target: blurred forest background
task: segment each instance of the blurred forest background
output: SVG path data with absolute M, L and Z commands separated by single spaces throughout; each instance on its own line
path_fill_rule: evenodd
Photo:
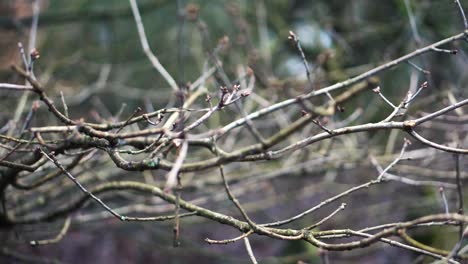
M 252 111 L 307 91 L 307 76 L 299 53 L 288 39 L 290 29 L 298 36 L 312 71 L 313 84 L 317 89 L 354 76 L 390 60 L 463 30 L 463 23 L 452 0 L 349 0 L 239 0 L 235 1 L 213 0 L 139 0 L 138 3 L 150 45 L 154 53 L 181 87 L 188 86 L 210 67 L 209 54 L 216 50 L 225 72 L 232 82 L 252 69 L 255 75 L 255 97 L 245 106 Z M 123 120 L 140 107 L 147 111 L 177 105 L 176 96 L 160 74 L 156 72 L 142 50 L 129 2 L 124 0 L 41 0 L 36 45 L 41 55 L 33 68 L 37 77 L 58 104 L 63 92 L 72 118 L 99 121 L 113 118 Z M 64 219 L 46 223 L 16 226 L 9 230 L 2 230 L 1 263 L 47 262 L 71 263 L 245 263 L 249 260 L 243 244 L 208 245 L 204 238 L 223 239 L 238 236 L 237 230 L 197 217 L 181 218 L 181 247 L 172 247 L 172 222 L 120 222 L 91 201 L 73 215 L 70 229 L 60 243 L 31 248 L 26 241 L 45 238 L 60 232 Z M 233 163 L 226 166 L 227 173 L 232 176 L 239 198 L 256 222 L 266 222 L 289 217 L 333 195 L 376 177 L 379 173 L 367 158 L 370 152 L 385 166 L 393 160 L 403 142 L 404 132 L 391 130 L 348 135 L 314 145 L 272 162 Z M 323 228 L 362 228 L 373 225 L 408 220 L 427 214 L 444 213 L 438 182 L 454 185 L 454 162 L 451 154 L 426 148 L 414 141 L 408 155 L 412 159 L 400 161 L 390 172 L 421 181 L 432 181 L 436 184 L 410 184 L 394 181 L 356 193 L 339 202 L 347 202 L 347 209 L 324 224 Z M 418 97 L 408 114 L 413 117 L 436 110 L 468 96 L 467 49 L 465 42 L 457 42 L 447 48 L 459 49 L 457 55 L 429 53 L 411 61 L 432 74 L 425 75 L 407 63 L 375 76 L 370 82 L 371 89 L 379 85 L 387 98 L 397 104 L 411 87 L 428 80 L 430 88 Z M 397 263 L 415 263 L 428 261 L 414 253 L 382 244 L 351 251 L 324 253 L 303 241 L 290 242 L 252 235 L 251 244 L 259 263 L 323 263 L 322 254 L 327 254 L 330 263 Z M 0 0 L 0 82 L 19 83 L 23 81 L 10 70 L 12 64 L 21 65 L 17 44 L 21 42 L 27 48 L 32 17 L 32 0 Z M 215 171 L 184 174 L 183 198 L 233 216 L 240 216 L 227 198 Z M 370 89 L 343 105 L 346 110 L 329 117 L 330 125 L 376 122 L 385 118 L 392 110 Z M 129 172 L 116 168 L 104 154 L 74 172 L 86 184 L 109 179 L 144 179 L 155 184 L 164 183 L 164 171 Z M 15 191 L 13 206 L 21 207 L 17 214 L 27 214 L 29 209 L 56 206 L 80 192 L 68 182 L 68 189 L 37 193 Z M 153 214 L 172 213 L 172 206 L 151 197 L 138 196 L 139 207 L 130 208 L 136 199 L 134 194 L 122 192 L 117 195 L 103 194 L 102 198 L 131 215 L 149 211 Z M 433 122 L 425 136 L 438 142 L 454 142 L 467 146 L 467 123 L 449 124 Z M 456 234 L 456 229 L 442 228 L 411 232 L 413 237 L 428 244 L 450 250 L 456 242 L 456 238 L 446 236 L 446 232 Z M 0 92 L 0 126 L 5 126 L 21 99 L 29 106 L 36 96 L 25 97 L 20 93 Z M 211 127 L 231 122 L 239 114 L 227 108 L 208 121 Z M 42 106 L 37 117 L 32 122 L 32 126 L 56 125 L 57 121 Z M 250 136 L 246 133 L 228 137 L 221 145 L 228 149 Z M 298 222 L 305 225 L 327 215 L 337 207 L 332 206 Z M 217 75 L 206 82 L 206 89 L 214 94 L 222 83 Z M 444 188 L 451 211 L 456 210 L 456 192 L 450 188 Z M 274 115 L 257 122 L 258 128 L 268 135 Z M 193 107 L 207 107 L 203 97 Z M 466 116 L 466 110 L 460 109 L 453 116 Z M 466 172 L 466 157 L 461 157 L 462 167 Z M 294 111 L 285 108 L 285 115 L 292 116 Z M 311 127 L 308 133 L 316 133 L 317 127 Z M 327 99 L 314 99 L 317 104 Z M 467 9 L 468 1 L 460 1 Z M 60 181 L 69 182 L 64 176 Z

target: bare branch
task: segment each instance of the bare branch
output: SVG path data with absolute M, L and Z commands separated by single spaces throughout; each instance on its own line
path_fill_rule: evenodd
M 245 246 L 251 261 L 253 264 L 257 264 L 258 263 L 255 257 L 250 244 L 248 237 L 245 237 L 243 238 Z
M 175 92 L 179 91 L 179 88 L 176 82 L 159 61 L 158 59 L 151 50 L 146 35 L 136 0 L 129 0 L 137 27 L 138 32 L 141 44 L 144 52 L 155 68 L 163 77 L 170 86 Z

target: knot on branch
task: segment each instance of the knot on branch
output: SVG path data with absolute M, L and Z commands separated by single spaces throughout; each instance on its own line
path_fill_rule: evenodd
M 404 121 L 403 124 L 403 128 L 406 130 L 410 131 L 416 126 L 416 122 L 413 120 L 406 120 L 408 121 Z

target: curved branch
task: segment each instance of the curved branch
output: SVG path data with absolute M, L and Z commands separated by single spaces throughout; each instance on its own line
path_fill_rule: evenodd
M 319 90 L 308 93 L 295 98 L 285 100 L 247 115 L 246 117 L 235 121 L 223 127 L 221 134 L 217 137 L 223 136 L 226 132 L 244 124 L 249 120 L 253 120 L 288 106 L 299 102 L 302 100 L 307 99 L 336 90 L 344 88 L 364 80 L 378 73 L 391 68 L 410 59 L 431 51 L 434 47 L 438 47 L 464 38 L 468 35 L 468 30 L 452 36 L 417 50 L 380 66 L 372 69 L 366 72 L 342 82 L 337 83 Z
M 408 131 L 408 133 L 414 138 L 420 142 L 431 147 L 447 152 L 461 154 L 468 154 L 468 149 L 463 149 L 450 147 L 438 144 L 428 140 L 424 138 L 413 130 Z

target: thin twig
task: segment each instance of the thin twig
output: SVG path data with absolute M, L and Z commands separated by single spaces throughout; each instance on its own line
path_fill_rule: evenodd
M 454 157 L 455 161 L 456 181 L 457 186 L 458 202 L 458 213 L 463 215 L 464 213 L 464 205 L 463 198 L 464 200 L 463 193 L 463 187 L 461 177 L 461 171 L 460 158 L 461 158 L 459 154 L 455 154 Z M 459 231 L 459 239 L 462 239 L 463 235 L 464 227 L 463 223 L 460 222 Z
M 408 60 L 407 63 L 411 65 L 414 68 L 425 75 L 430 75 L 431 73 L 430 71 L 426 70 L 425 70 L 414 63 L 412 61 Z
M 342 203 L 337 209 L 327 216 L 322 219 L 318 222 L 312 225 L 305 228 L 305 229 L 310 230 L 317 227 L 321 225 L 325 222 L 330 219 L 334 216 L 341 211 L 345 209 L 346 205 L 346 203 Z
M 69 118 L 68 107 L 62 91 L 60 91 L 60 95 L 63 107 L 64 113 L 64 115 L 68 118 Z
M 71 222 L 71 218 L 72 217 L 68 216 L 65 221 L 60 231 L 54 238 L 42 240 L 36 240 L 30 241 L 30 245 L 34 246 L 41 245 L 51 244 L 56 243 L 62 240 L 62 239 L 66 234 L 68 231 Z
M 15 91 L 34 91 L 34 88 L 30 85 L 21 85 L 6 83 L 0 83 L 0 89 Z
M 133 14 L 137 27 L 138 32 L 141 44 L 144 52 L 155 68 L 163 77 L 170 86 L 175 92 L 179 91 L 179 88 L 172 76 L 170 75 L 151 50 L 148 42 L 140 13 L 137 5 L 136 0 L 129 0 Z
M 101 205 L 104 209 L 108 211 L 113 215 L 124 222 L 126 220 L 126 218 L 113 210 L 99 198 L 92 193 L 87 190 L 68 170 L 66 170 L 63 166 L 56 158 L 53 154 L 48 154 L 41 149 L 40 148 L 40 152 L 49 160 L 54 163 L 56 167 L 57 167 L 70 179 L 76 184 L 81 191 Z
M 245 237 L 243 238 L 245 246 L 249 256 L 252 263 L 252 264 L 256 264 L 258 263 L 255 257 L 248 238 L 249 237 Z
M 239 240 L 245 238 L 243 237 L 247 237 L 250 235 L 255 231 L 251 230 L 250 231 L 245 233 L 240 236 L 231 239 L 221 240 L 215 240 L 207 238 L 205 240 L 207 243 L 212 244 L 226 244 L 233 243 Z
M 366 189 L 375 184 L 377 184 L 381 182 L 382 181 L 373 180 L 357 186 L 349 189 L 339 194 L 325 200 L 321 202 L 317 205 L 297 215 L 287 219 L 279 221 L 263 224 L 261 225 L 264 226 L 270 227 L 273 226 L 279 226 L 287 224 L 297 220 L 323 207 L 339 199 L 357 191 L 362 189 Z
M 132 119 L 133 118 L 142 110 L 140 107 L 137 107 L 133 113 L 127 118 L 122 126 L 123 127 L 121 127 L 114 133 L 119 133 L 122 129 L 128 125 L 128 124 Z
M 182 188 L 181 177 L 179 173 L 177 173 L 176 197 L 175 205 L 175 209 L 174 216 L 175 214 L 173 230 L 174 235 L 173 240 L 173 247 L 178 247 L 181 245 L 180 238 L 180 204 Z
M 407 146 L 411 144 L 410 141 L 405 138 L 404 143 L 400 152 L 399 156 L 394 160 L 384 169 L 378 172 L 380 172 L 380 173 L 377 179 L 380 180 L 382 180 L 387 171 L 390 169 L 401 160 L 406 150 Z
M 465 38 L 466 33 L 462 32 L 424 47 L 393 60 L 354 77 L 346 80 L 303 95 L 298 97 L 285 100 L 274 104 L 270 106 L 249 114 L 245 117 L 232 122 L 221 129 L 222 133 L 218 133 L 217 137 L 224 135 L 229 131 L 244 124 L 248 120 L 253 120 L 293 104 L 295 104 L 302 100 L 308 99 L 325 93 L 344 88 L 359 82 L 377 74 L 378 73 L 387 70 L 422 54 L 432 51 L 432 47 L 437 47 Z
M 255 232 L 262 233 L 275 238 L 286 240 L 298 240 L 302 238 L 304 234 L 302 233 L 297 234 L 299 235 L 291 236 L 284 236 L 268 230 L 265 226 L 266 225 L 258 225 L 250 219 L 250 218 L 230 189 L 228 183 L 224 174 L 223 166 L 219 166 L 220 175 L 221 175 L 224 185 L 227 194 L 229 198 L 238 209 L 244 218 L 250 226 Z
M 443 206 L 444 208 L 445 213 L 448 214 L 449 214 L 450 210 L 449 209 L 448 203 L 446 198 L 444 188 L 442 187 L 439 188 L 439 193 L 441 197 Z
M 172 168 L 168 174 L 167 173 L 166 179 L 165 190 L 169 190 L 171 189 L 177 185 L 177 176 L 179 173 L 181 167 L 186 157 L 188 149 L 188 142 L 185 140 L 182 141 L 178 156 Z
M 397 107 L 390 101 L 381 93 L 381 88 L 379 87 L 377 87 L 373 89 L 373 92 L 377 93 L 384 101 L 385 102 L 393 108 L 396 109 Z
M 454 0 L 454 2 L 457 6 L 463 21 L 464 27 L 466 31 L 468 28 L 468 23 L 465 13 L 461 4 L 459 0 Z
M 306 72 L 307 79 L 312 86 L 312 83 L 309 65 L 305 56 L 305 54 L 301 46 L 300 41 L 296 34 L 292 31 L 289 31 L 289 35 L 288 38 L 294 45 L 297 50 L 298 50 Z
M 404 0 L 404 2 L 407 12 L 409 19 L 410 24 L 414 39 L 418 45 L 422 42 L 417 27 L 414 14 L 413 13 L 409 0 Z
M 454 257 L 457 256 L 457 255 L 461 248 L 463 244 L 464 237 L 462 236 L 457 242 L 454 246 L 453 248 L 447 256 L 445 260 L 444 259 L 445 263 L 446 263 Z

